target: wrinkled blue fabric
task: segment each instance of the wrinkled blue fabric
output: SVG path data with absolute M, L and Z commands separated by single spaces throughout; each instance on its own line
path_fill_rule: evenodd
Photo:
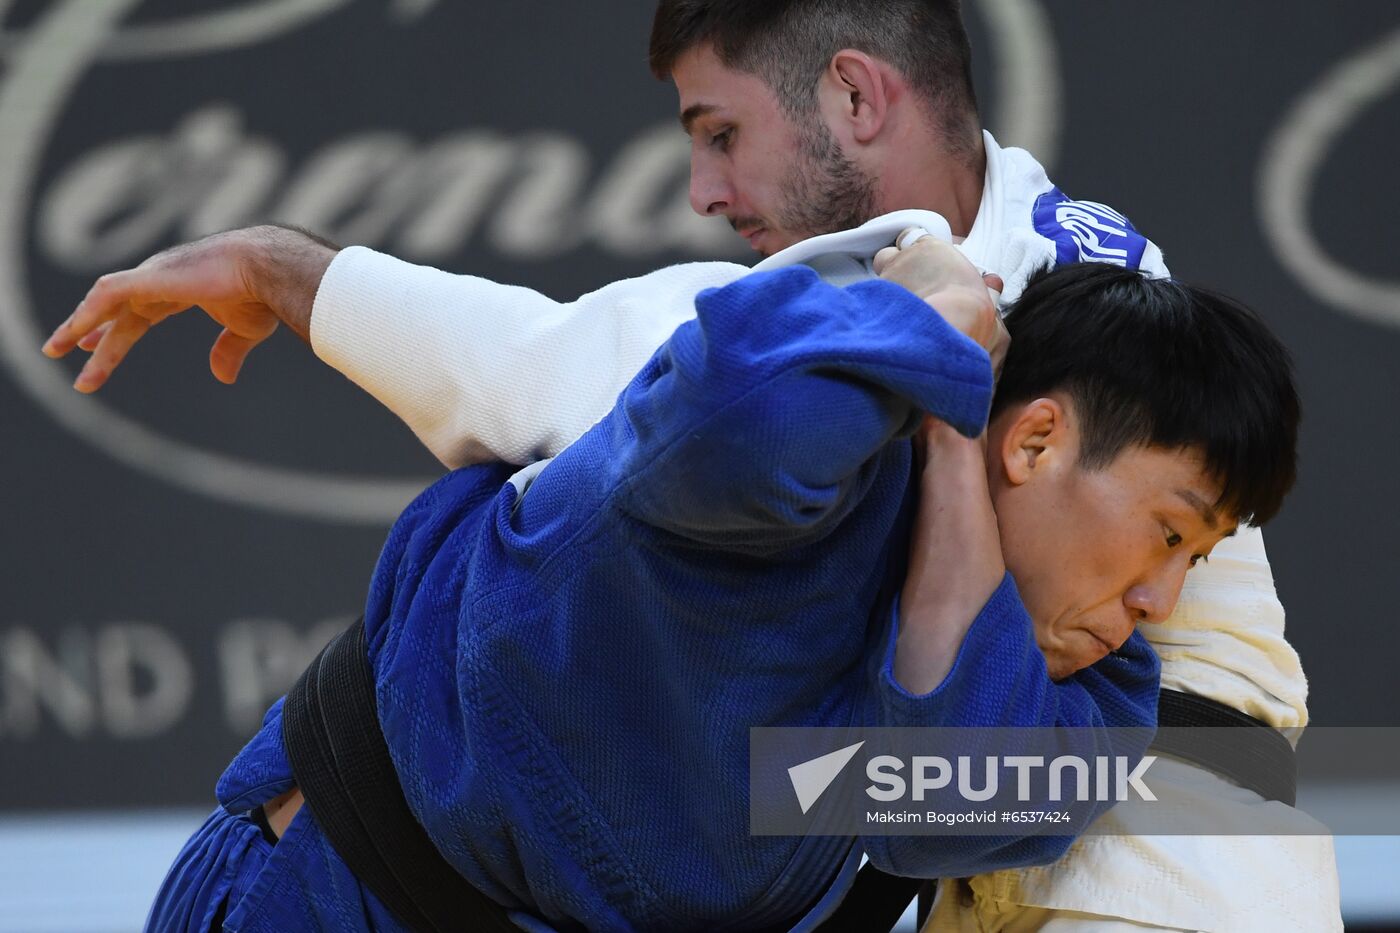
M 848 885 L 862 847 L 885 870 L 927 878 L 1054 860 L 1070 842 L 1065 838 L 757 837 L 748 833 L 748 729 L 755 726 L 996 725 L 1152 726 L 1160 671 L 1154 654 L 1136 634 L 1115 656 L 1058 684 L 1050 681 L 1013 581 L 1008 577 L 974 623 L 952 672 L 935 692 L 915 697 L 893 681 L 894 594 L 913 510 L 910 436 L 927 411 L 973 436 L 984 427 L 993 385 L 987 355 L 906 290 L 879 280 L 837 289 L 801 267 L 754 275 L 697 297 L 698 319 L 681 326 L 621 395 L 613 412 L 539 473 L 523 496 L 506 481 L 514 468 L 490 464 L 456 471 L 426 490 L 395 523 L 375 571 L 366 606 L 366 630 L 382 728 L 411 809 L 455 869 L 534 929 L 646 931 L 805 929 L 816 923 Z M 198 929 L 227 898 L 226 930 L 398 930 L 377 900 L 354 881 L 303 808 L 275 849 L 246 832 L 238 815 L 291 787 L 278 703 L 218 784 L 221 809 L 183 851 L 151 914 L 156 929 Z

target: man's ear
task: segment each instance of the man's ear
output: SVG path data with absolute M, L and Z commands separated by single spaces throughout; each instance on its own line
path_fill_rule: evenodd
M 1030 402 L 1014 406 L 999 417 L 1010 419 L 1001 437 L 997 451 L 1007 482 L 1014 486 L 1022 485 L 1032 479 L 1038 471 L 1043 471 L 1059 454 L 1073 454 L 1069 449 L 1069 427 L 1065 409 L 1060 402 L 1052 398 L 1040 398 Z
M 863 52 L 845 48 L 834 55 L 827 71 L 827 85 L 840 117 L 848 123 L 855 142 L 863 144 L 868 143 L 878 136 L 886 122 L 892 94 L 896 90 L 892 83 L 892 75 L 880 62 Z

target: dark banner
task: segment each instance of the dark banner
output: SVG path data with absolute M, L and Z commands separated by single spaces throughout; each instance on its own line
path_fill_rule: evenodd
M 70 389 L 78 361 L 50 362 L 38 348 L 101 272 L 133 265 L 166 245 L 230 227 L 277 219 L 443 268 L 529 285 L 562 299 L 679 259 L 745 257 L 745 247 L 722 221 L 696 219 L 687 201 L 688 144 L 676 123 L 674 89 L 651 79 L 645 63 L 652 4 L 398 0 L 16 0 L 0 3 L 0 384 L 4 599 L 0 613 L 0 809 L 207 803 L 221 768 L 323 642 L 357 615 L 384 531 L 407 500 L 442 470 L 405 429 L 291 336 L 279 334 L 254 355 L 233 389 L 210 377 L 206 357 L 217 328 L 193 314 L 153 331 L 103 392 L 87 398 Z M 1259 308 L 1296 354 L 1306 407 L 1301 485 L 1267 537 L 1290 628 L 1311 681 L 1314 720 L 1332 725 L 1393 724 L 1399 631 L 1392 618 L 1397 508 L 1392 475 L 1400 456 L 1400 293 L 1393 234 L 1400 192 L 1392 172 L 1400 135 L 1400 14 L 1387 0 L 1283 7 L 1275 2 L 1124 4 L 1046 0 L 967 0 L 984 120 L 1003 143 L 1031 148 L 1070 196 L 1112 203 L 1163 246 L 1175 274 L 1237 294 Z

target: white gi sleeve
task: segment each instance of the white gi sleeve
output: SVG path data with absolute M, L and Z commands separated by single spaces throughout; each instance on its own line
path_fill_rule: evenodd
M 1285 638 L 1285 613 L 1277 593 L 1260 530 L 1244 525 L 1235 536 L 1219 543 L 1208 561 L 1189 571 L 1177 608 L 1163 624 L 1139 627 L 1162 659 L 1162 687 L 1207 697 L 1260 719 L 1297 741 L 1297 729 L 1307 724 L 1307 684 L 1297 653 Z
M 679 324 L 695 316 L 694 298 L 702 289 L 725 285 L 750 271 L 742 265 L 715 262 L 683 264 L 612 284 L 569 303 L 559 303 L 535 291 L 414 265 L 359 246 L 342 250 L 325 273 L 313 306 L 310 341 L 318 356 L 376 398 L 401 419 L 442 463 L 451 468 L 494 459 L 520 464 L 554 456 L 610 410 L 619 392 Z

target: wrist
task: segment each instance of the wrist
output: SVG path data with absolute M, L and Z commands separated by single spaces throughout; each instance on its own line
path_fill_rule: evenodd
M 298 228 L 275 225 L 265 225 L 249 229 L 240 242 L 242 252 L 240 266 L 244 271 L 247 289 L 284 324 L 309 343 L 312 310 L 321 279 L 340 248 L 329 241 Z
M 921 428 L 922 445 L 927 456 L 939 456 L 951 462 L 964 463 L 975 461 L 981 464 L 984 460 L 985 429 L 978 437 L 970 438 L 960 432 L 950 424 L 931 415 L 926 415 Z

